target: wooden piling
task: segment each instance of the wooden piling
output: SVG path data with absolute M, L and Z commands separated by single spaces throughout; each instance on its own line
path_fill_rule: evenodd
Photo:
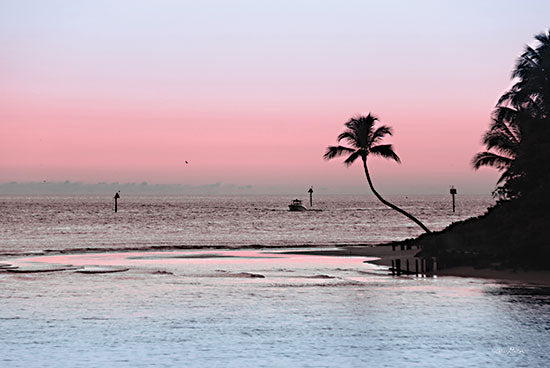
M 410 273 L 409 264 L 409 259 L 406 259 L 406 271 L 408 275 Z
M 415 259 L 415 275 L 418 276 L 419 272 L 418 272 L 419 270 L 418 259 Z
M 114 211 L 116 214 L 117 210 L 117 204 L 118 198 L 120 198 L 119 192 L 117 192 L 116 194 L 115 192 L 114 201 Z
M 455 186 L 451 186 L 450 193 L 452 197 L 452 211 L 455 212 L 455 195 L 457 194 L 457 190 L 453 187 Z
M 400 276 L 401 274 L 401 261 L 400 259 L 396 259 L 395 261 L 396 271 L 397 276 Z
M 433 275 L 433 258 L 430 258 L 426 259 L 426 275 L 431 276 Z
M 392 268 L 391 266 L 392 275 L 395 275 L 395 264 L 394 260 L 390 261 L 392 262 Z

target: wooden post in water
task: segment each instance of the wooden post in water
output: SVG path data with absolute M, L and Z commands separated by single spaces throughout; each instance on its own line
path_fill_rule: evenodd
M 120 197 L 119 192 L 120 192 L 119 190 L 116 194 L 115 192 L 114 201 L 114 211 L 116 214 L 117 210 L 117 202 Z
M 310 198 L 310 207 L 312 207 L 312 198 L 313 190 L 311 186 L 310 189 L 308 191 Z
M 390 261 L 392 262 L 392 266 L 391 271 L 392 269 L 392 275 L 395 275 L 395 264 L 394 260 Z
M 401 274 L 401 261 L 400 259 L 396 259 L 395 262 L 396 268 L 396 272 L 397 276 L 400 276 Z
M 423 257 L 421 260 L 420 258 L 420 273 L 421 271 L 422 275 L 425 275 L 426 273 L 426 261 Z
M 409 264 L 409 260 L 407 257 L 406 262 L 406 271 L 408 275 L 410 273 Z
M 416 276 L 418 276 L 419 270 L 418 259 L 415 259 L 415 272 Z
M 457 194 L 457 190 L 453 187 L 455 186 L 451 186 L 450 191 L 450 193 L 452 197 L 452 211 L 455 212 L 455 195 Z
M 428 276 L 432 276 L 433 274 L 433 258 L 429 258 L 427 259 L 426 260 L 426 275 Z

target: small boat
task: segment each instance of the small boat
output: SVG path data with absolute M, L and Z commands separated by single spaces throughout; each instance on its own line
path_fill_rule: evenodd
M 298 199 L 294 199 L 289 205 L 289 211 L 306 211 L 307 209 L 302 205 L 302 201 Z

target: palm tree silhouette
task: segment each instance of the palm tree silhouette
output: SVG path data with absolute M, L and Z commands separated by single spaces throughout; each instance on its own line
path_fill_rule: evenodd
M 539 43 L 535 46 L 526 46 L 524 51 L 518 59 L 511 76 L 515 81 L 514 85 L 500 97 L 493 113 L 492 123 L 482 139 L 488 151 L 477 153 L 472 160 L 472 164 L 475 170 L 482 166 L 492 166 L 503 172 L 497 183 L 502 185 L 497 187 L 493 194 L 498 193 L 500 197 L 509 199 L 518 197 L 525 193 L 544 186 L 550 181 L 550 165 L 546 164 L 549 160 L 547 155 L 550 139 L 550 29 L 534 37 Z
M 476 170 L 483 166 L 490 166 L 504 172 L 496 183 L 500 184 L 512 178 L 514 174 L 510 168 L 518 153 L 521 140 L 521 136 L 520 123 L 524 117 L 525 112 L 521 108 L 517 109 L 511 107 L 499 106 L 494 110 L 490 127 L 483 137 L 482 143 L 487 147 L 487 151 L 477 153 L 472 160 L 472 166 Z
M 379 119 L 370 113 L 366 116 L 360 115 L 352 118 L 345 124 L 346 130 L 338 136 L 338 142 L 343 140 L 349 144 L 351 148 L 340 145 L 336 146 L 329 146 L 324 156 L 325 161 L 346 154 L 350 154 L 343 163 L 349 167 L 359 156 L 362 160 L 366 177 L 371 190 L 379 201 L 409 218 L 423 229 L 426 233 L 432 233 L 423 223 L 407 212 L 387 201 L 376 191 L 373 185 L 367 165 L 367 156 L 372 155 L 394 160 L 400 164 L 400 159 L 395 153 L 391 144 L 380 144 L 386 135 L 392 135 L 392 128 L 385 125 L 381 125 L 375 129 L 375 124 Z
M 537 47 L 526 46 L 524 51 L 517 61 L 515 68 L 512 73 L 512 78 L 517 80 L 508 92 L 502 95 L 498 102 L 497 106 L 503 106 L 507 104 L 514 106 L 519 106 L 530 109 L 532 114 L 541 119 L 549 118 L 550 112 L 550 29 L 535 36 L 538 43 Z

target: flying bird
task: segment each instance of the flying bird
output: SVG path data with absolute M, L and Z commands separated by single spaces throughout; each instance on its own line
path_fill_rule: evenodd
M 188 164 L 188 161 L 185 161 L 186 164 Z

